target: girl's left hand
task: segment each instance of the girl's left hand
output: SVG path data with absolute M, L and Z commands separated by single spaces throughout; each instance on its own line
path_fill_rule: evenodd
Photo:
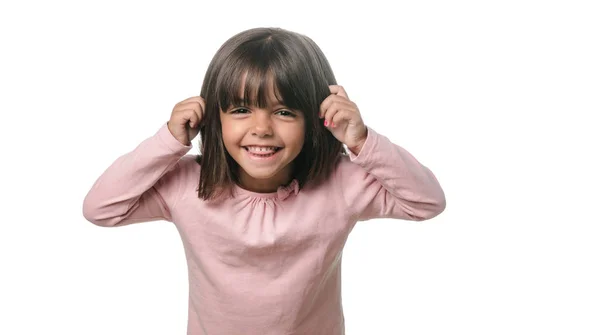
M 330 130 L 334 137 L 347 146 L 349 150 L 356 155 L 359 153 L 367 137 L 367 129 L 361 117 L 360 112 L 356 104 L 348 99 L 347 94 L 341 85 L 330 85 L 329 87 L 332 94 L 323 101 L 320 107 L 320 118 L 324 119 L 324 125 Z

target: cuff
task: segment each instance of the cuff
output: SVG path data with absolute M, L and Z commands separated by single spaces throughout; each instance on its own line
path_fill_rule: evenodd
M 365 165 L 371 155 L 371 153 L 375 148 L 378 136 L 381 136 L 371 128 L 367 126 L 367 137 L 358 155 L 355 155 L 353 152 L 346 148 L 346 152 L 347 152 L 351 161 L 357 164 L 361 165 Z
M 175 138 L 168 129 L 167 122 L 165 122 L 157 132 L 155 136 L 159 139 L 161 143 L 165 145 L 172 153 L 185 153 L 191 149 L 193 145 L 184 145 Z

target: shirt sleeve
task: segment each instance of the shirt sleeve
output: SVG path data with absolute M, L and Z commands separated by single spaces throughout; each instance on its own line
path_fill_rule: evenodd
M 103 172 L 90 189 L 83 202 L 83 215 L 89 221 L 97 225 L 108 227 L 121 226 L 140 222 L 162 220 L 172 221 L 171 211 L 180 197 L 182 188 L 182 179 L 179 173 L 182 158 L 192 146 L 185 146 L 173 137 L 165 123 L 155 135 L 143 141 L 132 151 L 118 158 Z
M 444 211 L 446 204 L 445 194 L 433 173 L 406 150 L 392 142 L 386 137 L 368 127 L 367 138 L 360 152 L 356 155 L 347 150 L 349 158 L 342 161 L 336 172 L 337 185 L 342 191 L 348 210 L 361 221 L 377 218 L 392 218 L 419 221 L 430 219 Z

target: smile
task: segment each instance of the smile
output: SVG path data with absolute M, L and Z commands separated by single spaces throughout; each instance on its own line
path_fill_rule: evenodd
M 250 157 L 255 158 L 261 159 L 273 157 L 276 153 L 282 149 L 281 147 L 277 147 L 253 146 L 243 146 L 244 149 L 249 153 Z

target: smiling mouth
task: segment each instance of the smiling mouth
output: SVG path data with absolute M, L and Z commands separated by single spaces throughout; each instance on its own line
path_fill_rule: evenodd
M 269 147 L 247 146 L 242 146 L 248 153 L 254 156 L 261 157 L 268 157 L 272 156 L 283 148 L 279 147 Z

